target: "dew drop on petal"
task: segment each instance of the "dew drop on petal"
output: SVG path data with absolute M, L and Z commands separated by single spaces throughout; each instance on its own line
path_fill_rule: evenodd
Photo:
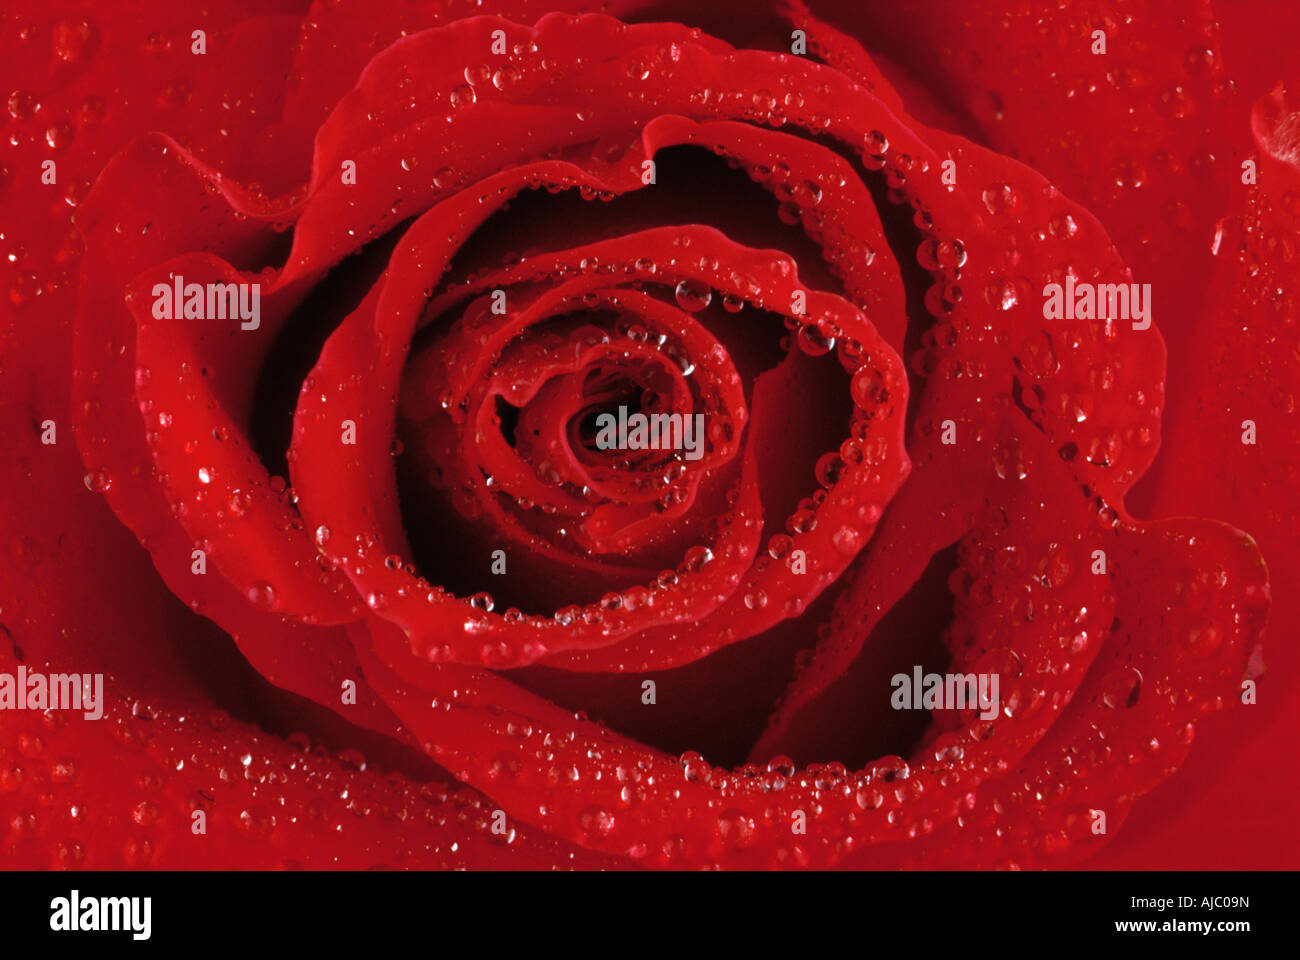
M 1110 709 L 1120 709 L 1132 707 L 1137 703 L 1141 691 L 1142 675 L 1135 667 L 1128 665 L 1110 675 L 1103 680 L 1102 703 Z
M 92 52 L 97 37 L 95 27 L 89 22 L 83 19 L 73 17 L 59 21 L 52 30 L 53 51 L 56 58 L 64 63 L 75 63 L 84 59 Z
M 697 312 L 709 306 L 712 298 L 712 293 L 711 289 L 696 281 L 688 279 L 684 279 L 677 284 L 675 291 L 675 297 L 678 304 L 681 308 L 690 312 Z
M 836 550 L 847 556 L 851 556 L 857 553 L 861 543 L 861 538 L 858 531 L 848 526 L 842 526 L 832 535 L 832 544 Z
M 248 587 L 247 596 L 250 603 L 257 609 L 263 611 L 272 611 L 277 603 L 277 595 L 273 586 L 268 582 L 261 580 L 256 580 Z
M 814 324 L 805 324 L 800 327 L 797 337 L 797 343 L 801 351 L 805 354 L 812 357 L 822 357 L 831 351 L 835 344 L 835 338 L 824 336 Z

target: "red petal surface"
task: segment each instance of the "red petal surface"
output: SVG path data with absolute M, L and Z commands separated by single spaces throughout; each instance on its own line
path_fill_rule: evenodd
M 1236 72 L 1253 102 L 1253 144 L 1227 135 L 1245 114 L 1228 78 L 1242 33 L 1219 30 L 1209 7 L 1152 2 L 1025 15 L 977 0 L 959 8 L 783 3 L 786 21 L 808 32 L 809 58 L 740 49 L 685 26 L 555 14 L 528 2 L 488 17 L 425 3 L 262 10 L 186 19 L 148 8 L 115 24 L 18 14 L 13 65 L 50 81 L 51 95 L 15 88 L 0 184 L 57 157 L 60 187 L 24 190 L 15 212 L 52 229 L 12 234 L 9 309 L 60 321 L 35 334 L 7 325 L 0 360 L 27 380 L 1 411 L 0 436 L 16 453 L 0 488 L 60 518 L 8 517 L 2 666 L 108 672 L 108 720 L 16 714 L 0 756 L 6 859 L 28 866 L 1048 866 L 1078 863 L 1154 805 L 1136 803 L 1182 765 L 1201 719 L 1240 699 L 1243 679 L 1261 679 L 1262 703 L 1210 729 L 1212 759 L 1254 729 L 1280 730 L 1296 690 L 1273 684 L 1258 650 L 1272 579 L 1294 572 L 1294 292 L 1297 111 L 1267 58 Z M 570 709 L 591 701 L 644 725 L 582 678 L 616 674 L 743 698 L 733 672 L 803 647 L 791 685 L 741 769 L 661 750 L 718 707 L 676 703 L 644 744 Z M 938 710 L 921 736 L 870 731 L 891 665 L 930 658 L 1003 680 L 998 717 Z M 382 255 L 378 279 L 347 301 L 300 391 L 286 463 L 266 463 L 263 384 L 331 281 Z M 621 205 L 694 188 L 701 221 L 580 216 L 497 261 L 474 246 L 527 203 L 526 187 Z M 769 192 L 781 222 L 803 232 L 791 255 L 750 243 L 744 213 L 711 222 L 699 185 L 643 176 L 702 146 Z M 712 426 L 700 461 L 596 450 L 583 426 L 633 384 L 652 410 L 705 414 Z M 421 576 L 422 531 L 410 527 L 412 480 L 426 511 L 452 511 L 468 558 L 505 547 L 522 612 Z M 1040 318 L 1045 284 L 1152 282 L 1158 324 Z M 262 324 L 155 317 L 151 289 L 182 274 L 187 282 L 260 283 Z M 1127 830 L 1110 861 L 1131 866 L 1170 851 Z M 188 51 L 190 19 L 203 25 L 224 69 L 202 70 Z M 38 443 L 49 418 L 74 427 L 80 456 Z M 1176 404 L 1164 452 L 1165 346 L 1169 330 Z M 1242 751 L 1237 771 L 1271 760 L 1275 736 Z M 160 580 L 99 506 L 100 495 L 148 553 Z M 271 730 L 311 730 L 287 741 L 216 710 L 221 703 Z M 1260 179 L 1237 188 L 1239 163 L 1253 153 Z M 943 649 L 925 653 L 915 631 L 931 622 Z M 1295 600 L 1281 598 L 1272 626 L 1295 622 Z M 865 24 L 852 40 L 826 22 Z M 1292 656 L 1263 659 L 1284 679 Z

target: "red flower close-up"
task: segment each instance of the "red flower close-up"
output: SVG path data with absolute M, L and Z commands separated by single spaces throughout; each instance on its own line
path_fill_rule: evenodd
M 1300 866 L 1296 765 L 1300 392 L 1300 63 L 1300 6 L 1259 0 L 772 0 L 758 3 L 296 0 L 21 2 L 0 13 L 0 311 L 0 865 L 12 869 L 1268 869 Z

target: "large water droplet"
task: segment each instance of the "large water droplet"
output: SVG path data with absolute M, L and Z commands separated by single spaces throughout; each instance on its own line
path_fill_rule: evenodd
M 681 308 L 690 312 L 697 312 L 709 306 L 712 298 L 712 292 L 710 288 L 694 280 L 684 279 L 677 284 L 675 291 L 676 301 Z

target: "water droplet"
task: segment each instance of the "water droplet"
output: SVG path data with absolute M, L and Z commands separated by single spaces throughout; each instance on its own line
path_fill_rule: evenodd
M 63 122 L 59 122 L 48 127 L 45 133 L 45 140 L 51 150 L 61 150 L 70 145 L 74 137 L 74 131 L 70 124 Z
M 864 810 L 872 810 L 880 808 L 884 802 L 884 795 L 882 791 L 878 789 L 866 786 L 862 786 L 856 791 L 855 798 L 857 805 Z
M 521 75 L 518 69 L 511 65 L 507 65 L 493 72 L 492 79 L 493 86 L 500 91 L 505 91 L 517 83 Z
M 836 338 L 825 334 L 814 324 L 803 324 L 800 328 L 796 339 L 799 349 L 805 354 L 811 357 L 817 357 L 824 356 L 834 348 Z
M 1002 215 L 1014 209 L 1018 201 L 1017 195 L 1012 187 L 1004 182 L 988 186 L 984 190 L 982 196 L 985 207 L 991 214 Z
M 836 550 L 847 556 L 851 556 L 857 553 L 861 544 L 861 538 L 858 531 L 848 526 L 842 526 L 832 536 L 832 544 Z
M 579 816 L 579 826 L 586 835 L 595 838 L 607 836 L 615 829 L 615 817 L 607 810 L 598 806 L 591 806 L 584 809 Z
M 678 304 L 681 308 L 690 312 L 697 312 L 709 306 L 712 298 L 712 292 L 710 288 L 696 281 L 689 279 L 684 279 L 677 284 L 675 291 L 675 297 Z
M 787 522 L 787 527 L 792 533 L 801 534 L 809 533 L 816 528 L 817 524 L 816 512 L 808 509 L 800 509 L 793 513 Z
M 1002 479 L 1025 479 L 1027 475 L 1019 442 L 1014 440 L 994 442 L 992 453 L 992 465 L 997 476 Z
M 95 469 L 86 473 L 82 479 L 87 489 L 96 493 L 105 493 L 112 488 L 112 480 L 108 472 L 102 469 Z
M 872 410 L 878 405 L 888 402 L 890 394 L 883 376 L 880 371 L 872 367 L 864 366 L 855 373 L 850 383 L 850 392 L 855 404 L 865 410 Z
M 1163 117 L 1176 120 L 1188 117 L 1194 111 L 1194 104 L 1186 88 L 1180 84 L 1174 84 L 1158 93 L 1155 102 L 1157 112 Z
M 771 537 L 768 544 L 768 553 L 774 559 L 780 559 L 786 555 L 793 546 L 793 540 L 787 534 L 776 534 Z
M 52 41 L 54 56 L 65 63 L 74 63 L 83 59 L 92 53 L 97 39 L 97 31 L 91 23 L 83 19 L 69 18 L 57 22 L 52 31 Z
M 236 517 L 243 517 L 252 509 L 253 501 L 252 497 L 247 491 L 237 488 L 230 492 L 228 499 L 228 506 L 231 514 Z
M 756 823 L 753 817 L 742 810 L 736 809 L 729 809 L 718 816 L 718 832 L 724 842 L 737 847 L 742 847 L 748 845 L 756 835 Z
M 1049 220 L 1048 227 L 1050 233 L 1054 238 L 1062 239 L 1073 237 L 1078 231 L 1078 224 L 1069 213 L 1055 215 Z
M 1115 161 L 1112 168 L 1112 174 L 1115 185 L 1122 188 L 1129 187 L 1137 189 L 1144 186 L 1146 179 L 1146 171 L 1141 163 L 1130 158 L 1122 158 Z
M 238 827 L 245 836 L 256 839 L 263 839 L 267 837 L 275 825 L 274 817 L 267 809 L 260 807 L 255 807 L 242 810 L 238 817 Z
M 95 96 L 88 96 L 81 103 L 78 110 L 78 116 L 82 125 L 93 126 L 102 123 L 106 112 L 106 104 L 102 97 Z
M 697 751 L 689 751 L 681 755 L 679 759 L 683 775 L 688 782 L 695 782 L 708 783 L 712 778 L 712 768 Z
M 871 776 L 874 781 L 880 783 L 891 783 L 908 779 L 911 773 L 910 766 L 902 757 L 894 755 L 884 757 L 875 762 L 871 768 Z
M 132 822 L 138 826 L 151 826 L 158 820 L 159 814 L 158 807 L 153 803 L 149 801 L 142 801 L 133 808 L 131 814 Z
M 866 133 L 863 140 L 862 152 L 865 165 L 870 169 L 879 169 L 883 166 L 884 158 L 889 149 L 889 141 L 883 133 L 877 130 L 871 130 Z
M 1214 65 L 1216 59 L 1214 52 L 1210 47 L 1202 45 L 1190 47 L 1185 55 L 1184 62 L 1185 68 L 1191 75 L 1202 75 L 1208 73 Z
M 697 545 L 687 549 L 683 560 L 678 569 L 682 573 L 694 573 L 698 572 L 713 559 L 713 551 L 704 545 Z
M 838 452 L 831 452 L 821 456 L 816 463 L 814 472 L 819 483 L 828 489 L 836 485 L 842 477 L 845 469 L 845 463 Z
M 14 90 L 7 100 L 7 108 L 11 117 L 16 120 L 23 120 L 30 119 L 34 114 L 39 104 L 35 95 L 28 91 L 22 90 Z
M 250 603 L 257 609 L 263 611 L 270 611 L 274 609 L 278 599 L 274 587 L 268 582 L 261 580 L 256 580 L 247 588 L 247 596 Z
M 1106 678 L 1103 682 L 1102 702 L 1110 709 L 1133 707 L 1139 699 L 1143 677 L 1139 671 L 1130 665 L 1120 669 Z

